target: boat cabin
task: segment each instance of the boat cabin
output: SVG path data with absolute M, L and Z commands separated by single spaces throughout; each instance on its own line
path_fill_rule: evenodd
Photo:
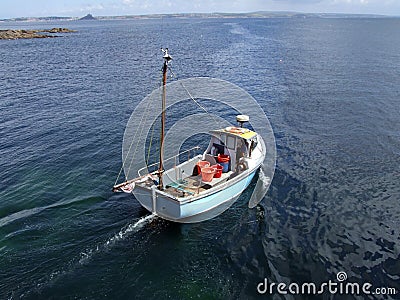
M 252 151 L 257 146 L 257 134 L 249 129 L 233 127 L 227 127 L 223 129 L 210 131 L 211 136 L 212 135 L 210 143 L 204 155 L 204 160 L 209 161 L 211 165 L 218 163 L 218 155 L 229 155 L 229 171 L 238 171 L 239 164 L 245 161 L 246 159 L 251 158 Z

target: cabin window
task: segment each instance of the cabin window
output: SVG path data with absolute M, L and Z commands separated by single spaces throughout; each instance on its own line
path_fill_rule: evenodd
M 227 136 L 226 141 L 226 145 L 229 149 L 234 150 L 235 150 L 235 137 L 229 136 Z

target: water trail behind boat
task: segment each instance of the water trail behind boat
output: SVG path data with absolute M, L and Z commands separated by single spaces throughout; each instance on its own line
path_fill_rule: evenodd
M 36 283 L 34 288 L 26 293 L 26 295 L 35 294 L 39 293 L 46 287 L 61 279 L 62 277 L 72 273 L 80 266 L 86 265 L 96 254 L 104 252 L 111 250 L 112 246 L 119 241 L 123 240 L 130 235 L 138 232 L 146 225 L 150 223 L 158 217 L 154 214 L 144 216 L 135 222 L 123 228 L 117 233 L 115 234 L 106 241 L 96 246 L 95 248 L 89 249 L 81 253 L 80 256 L 75 258 L 70 261 L 62 268 L 57 270 L 50 273 L 47 277 L 43 278 Z
M 111 247 L 117 242 L 124 239 L 131 234 L 137 232 L 143 228 L 147 224 L 151 223 L 157 216 L 155 214 L 151 214 L 141 218 L 133 224 L 129 224 L 127 227 L 123 228 L 117 233 L 102 244 L 97 246 L 95 249 L 90 249 L 81 253 L 81 257 L 79 261 L 80 264 L 84 264 L 88 262 L 93 256 L 95 254 L 104 250 L 108 250 Z
M 155 214 L 151 214 L 141 218 L 137 222 L 133 224 L 129 224 L 127 228 L 121 230 L 107 241 L 105 244 L 107 246 L 111 245 L 120 240 L 123 239 L 131 233 L 138 232 L 145 225 L 153 221 L 153 220 L 156 216 Z

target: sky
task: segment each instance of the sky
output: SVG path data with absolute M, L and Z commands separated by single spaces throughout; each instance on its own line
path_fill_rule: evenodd
M 190 13 L 195 12 L 199 13 L 222 12 L 242 12 L 265 11 L 285 11 L 327 13 L 346 13 L 369 14 L 379 14 L 400 16 L 400 0 L 96 0 L 0 0 L 0 18 L 30 17 L 53 16 L 67 16 L 76 17 L 83 16 L 89 13 L 99 16 L 134 15 L 164 13 Z

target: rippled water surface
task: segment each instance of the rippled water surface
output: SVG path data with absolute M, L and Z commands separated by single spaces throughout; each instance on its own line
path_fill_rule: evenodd
M 44 23 L 0 23 L 0 28 L 37 28 L 68 27 L 79 32 L 52 39 L 0 41 L 0 299 L 7 299 L 93 299 L 97 298 L 186 299 L 258 299 L 257 284 L 267 278 L 272 282 L 313 282 L 317 284 L 336 279 L 338 271 L 346 272 L 349 282 L 370 283 L 375 287 L 392 287 L 400 291 L 400 52 L 399 19 L 200 19 L 175 20 L 153 20 Z M 254 183 L 231 208 L 217 218 L 202 223 L 187 225 L 174 224 L 149 216 L 131 196 L 111 193 L 111 188 L 121 166 L 121 150 L 124 128 L 134 107 L 159 84 L 161 63 L 159 48 L 168 46 L 174 58 L 173 71 L 177 78 L 207 76 L 228 80 L 247 90 L 262 106 L 274 129 L 277 146 L 277 169 L 270 189 L 264 200 L 254 210 L 247 207 Z

